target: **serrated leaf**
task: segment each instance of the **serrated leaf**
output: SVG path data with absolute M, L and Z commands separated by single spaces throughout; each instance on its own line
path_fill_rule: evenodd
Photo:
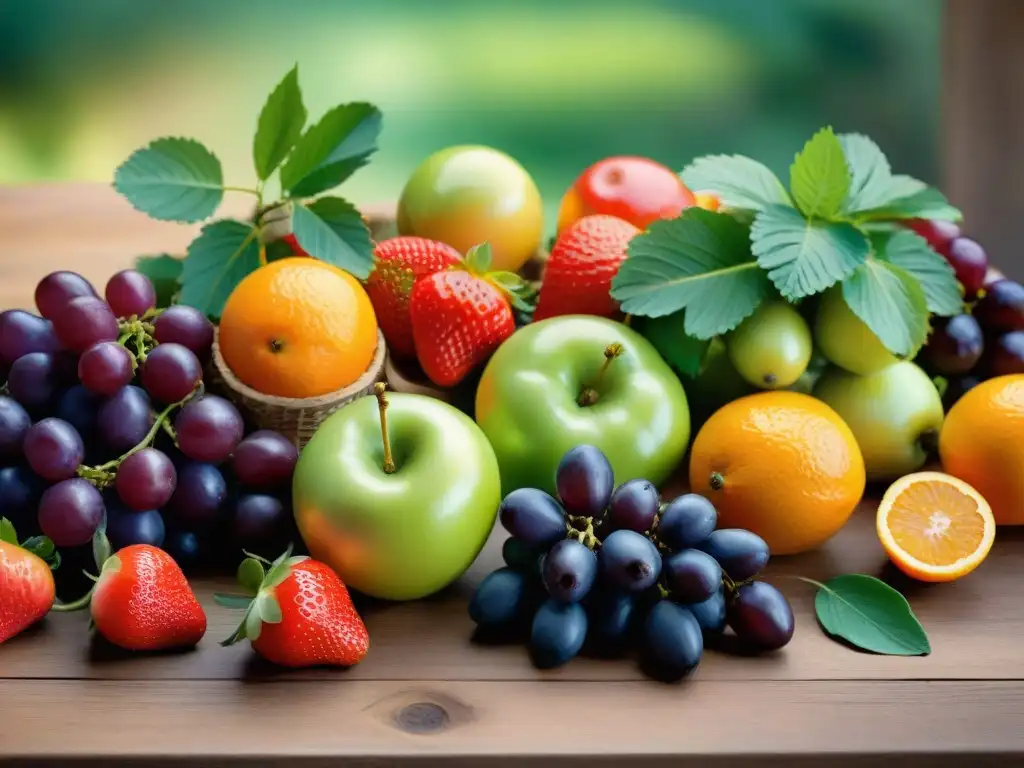
M 739 155 L 714 155 L 697 158 L 679 174 L 687 187 L 695 192 L 706 191 L 716 193 L 725 208 L 758 211 L 771 204 L 793 205 L 783 185 L 771 170 L 755 160 Z
M 639 330 L 652 344 L 662 357 L 679 373 L 691 378 L 697 376 L 700 372 L 704 356 L 711 342 L 710 339 L 700 339 L 687 335 L 685 328 L 685 312 L 677 312 L 672 314 L 655 318 L 644 318 Z
M 191 223 L 207 218 L 215 212 L 223 197 L 222 165 L 215 155 L 198 141 L 182 138 L 161 138 L 136 151 L 115 171 L 114 186 L 135 208 L 156 219 Z
M 183 259 L 173 257 L 167 254 L 153 256 L 143 256 L 137 257 L 134 263 L 134 268 L 148 277 L 153 284 L 157 295 L 157 308 L 165 308 L 170 306 L 176 293 L 180 287 L 179 281 L 184 263 Z
M 55 552 L 55 546 L 53 542 L 49 537 L 43 536 L 35 536 L 28 539 L 21 544 L 23 548 L 30 551 L 42 559 L 47 560 L 51 558 Z M 2 522 L 0 522 L 0 539 L 4 540 L 2 530 Z
M 852 273 L 870 254 L 870 244 L 867 237 L 850 224 L 807 219 L 793 208 L 782 206 L 771 206 L 757 214 L 751 228 L 751 248 L 759 263 L 781 294 L 791 301 L 819 293 Z
M 841 638 L 860 649 L 884 655 L 914 656 L 929 655 L 931 647 L 926 633 L 907 601 L 901 594 L 883 582 L 873 577 L 859 574 L 851 574 L 836 577 L 823 584 L 813 582 L 818 588 L 815 598 L 815 608 L 818 620 L 826 633 L 833 637 Z
M 213 596 L 215 602 L 219 605 L 228 609 L 243 610 L 248 608 L 252 602 L 252 596 L 247 596 L 219 593 L 215 593 Z
M 843 298 L 851 309 L 893 354 L 909 358 L 918 351 L 924 342 L 928 331 L 928 312 L 925 294 L 916 280 L 904 270 L 890 263 L 871 258 L 841 283 Z
M 796 156 L 790 170 L 790 189 L 793 197 L 801 211 L 808 217 L 830 218 L 838 213 L 850 187 L 851 176 L 841 144 L 831 127 L 826 127 L 816 133 Z
M 336 186 L 365 164 L 377 148 L 377 140 L 382 124 L 382 116 L 379 110 L 371 104 L 359 102 L 337 106 L 329 111 L 299 139 L 281 172 L 282 187 L 295 197 L 309 197 Z
M 857 217 L 866 221 L 881 220 L 899 220 L 915 218 L 936 219 L 958 222 L 963 218 L 960 210 L 950 204 L 940 191 L 932 187 L 927 187 L 919 191 L 894 200 L 881 207 L 859 212 Z
M 218 318 L 232 290 L 249 274 L 260 266 L 257 232 L 251 224 L 230 220 L 222 220 L 206 225 L 189 246 L 181 277 L 180 303 L 191 306 L 214 318 Z
M 611 296 L 621 303 L 622 312 L 639 316 L 662 317 L 686 308 L 684 327 L 686 334 L 699 339 L 708 339 L 732 329 L 753 312 L 771 290 L 765 275 L 750 254 L 747 228 L 728 215 L 690 207 L 679 218 L 654 222 L 646 232 L 630 240 L 627 257 L 613 281 Z
M 373 267 L 373 247 L 366 225 L 357 209 L 345 200 L 334 197 L 322 197 L 307 206 L 296 205 L 293 212 L 292 223 L 293 233 L 300 246 L 313 257 L 341 268 L 360 279 L 367 279 Z
M 917 193 L 927 187 L 924 183 L 910 177 L 892 174 L 890 164 L 881 149 L 869 138 L 860 134 L 841 134 L 839 138 L 852 177 L 849 191 L 841 209 L 846 213 L 855 213 L 881 207 L 897 199 Z
M 900 230 L 894 233 L 872 238 L 876 253 L 880 259 L 887 261 L 905 270 L 920 284 L 925 296 L 928 310 L 936 315 L 951 316 L 963 312 L 963 298 L 954 270 L 947 260 L 931 248 L 925 239 L 908 230 Z
M 0 518 L 0 541 L 14 545 L 18 545 L 17 533 L 13 524 L 8 518 Z
M 286 157 L 301 135 L 307 116 L 298 81 L 298 66 L 296 65 L 286 75 L 269 96 L 259 116 L 256 134 L 254 138 L 253 155 L 255 168 L 260 179 L 265 181 Z
M 280 606 L 275 596 L 269 592 L 262 592 L 256 597 L 255 604 L 255 609 L 258 611 L 262 621 L 266 623 L 276 624 L 281 622 L 283 617 Z

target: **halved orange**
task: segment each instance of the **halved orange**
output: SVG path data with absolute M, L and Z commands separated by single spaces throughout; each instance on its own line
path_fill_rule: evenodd
M 953 581 L 973 571 L 987 556 L 994 541 L 996 525 L 990 506 L 977 490 L 963 481 L 941 472 L 919 472 L 904 476 L 892 484 L 884 495 L 878 508 L 876 524 L 878 536 L 884 548 L 896 566 L 906 574 L 921 581 L 934 582 Z

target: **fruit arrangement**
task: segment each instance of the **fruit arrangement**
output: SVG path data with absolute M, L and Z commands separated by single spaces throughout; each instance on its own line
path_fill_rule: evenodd
M 787 599 L 772 585 L 754 579 L 770 560 L 768 544 L 748 530 L 717 527 L 719 514 L 707 498 L 690 492 L 663 504 L 654 483 L 635 478 L 614 487 L 613 467 L 599 448 L 584 443 L 564 454 L 554 475 L 557 498 L 538 488 L 520 487 L 504 497 L 499 510 L 500 523 L 511 534 L 502 547 L 506 565 L 483 579 L 469 603 L 469 615 L 482 631 L 510 633 L 528 628 L 528 643 L 533 662 L 542 669 L 563 665 L 587 647 L 601 654 L 621 654 L 639 645 L 648 668 L 658 677 L 678 679 L 699 665 L 706 638 L 719 636 L 729 625 L 746 650 L 775 651 L 788 643 L 794 632 L 794 617 Z

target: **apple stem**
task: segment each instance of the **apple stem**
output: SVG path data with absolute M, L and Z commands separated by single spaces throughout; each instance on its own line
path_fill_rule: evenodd
M 382 382 L 378 382 L 374 388 L 375 395 L 377 399 L 380 419 L 384 454 L 383 467 L 383 471 L 388 474 L 393 473 L 396 469 L 392 454 L 387 423 L 387 418 L 386 413 L 388 406 L 388 402 L 386 396 L 386 384 Z
M 584 388 L 577 401 L 580 406 L 589 406 L 595 404 L 599 398 L 599 394 L 597 389 L 600 385 L 607 370 L 612 361 L 623 353 L 623 348 L 621 344 L 617 343 L 612 343 L 607 346 L 604 351 L 605 360 L 597 375 L 596 379 L 593 385 Z
M 709 485 L 711 489 L 716 491 L 721 490 L 725 487 L 725 478 L 720 472 L 712 472 L 709 478 Z

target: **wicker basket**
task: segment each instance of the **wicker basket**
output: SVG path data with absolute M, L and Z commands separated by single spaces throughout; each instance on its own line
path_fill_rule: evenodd
M 241 410 L 245 418 L 260 428 L 277 431 L 293 442 L 300 449 L 305 446 L 321 423 L 336 410 L 362 396 L 372 394 L 374 385 L 385 378 L 386 345 L 382 334 L 378 331 L 378 343 L 374 357 L 367 371 L 351 385 L 341 390 L 313 398 L 287 398 L 262 394 L 242 383 L 231 371 L 224 360 L 219 348 L 218 335 L 215 330 L 213 349 L 212 383 Z

